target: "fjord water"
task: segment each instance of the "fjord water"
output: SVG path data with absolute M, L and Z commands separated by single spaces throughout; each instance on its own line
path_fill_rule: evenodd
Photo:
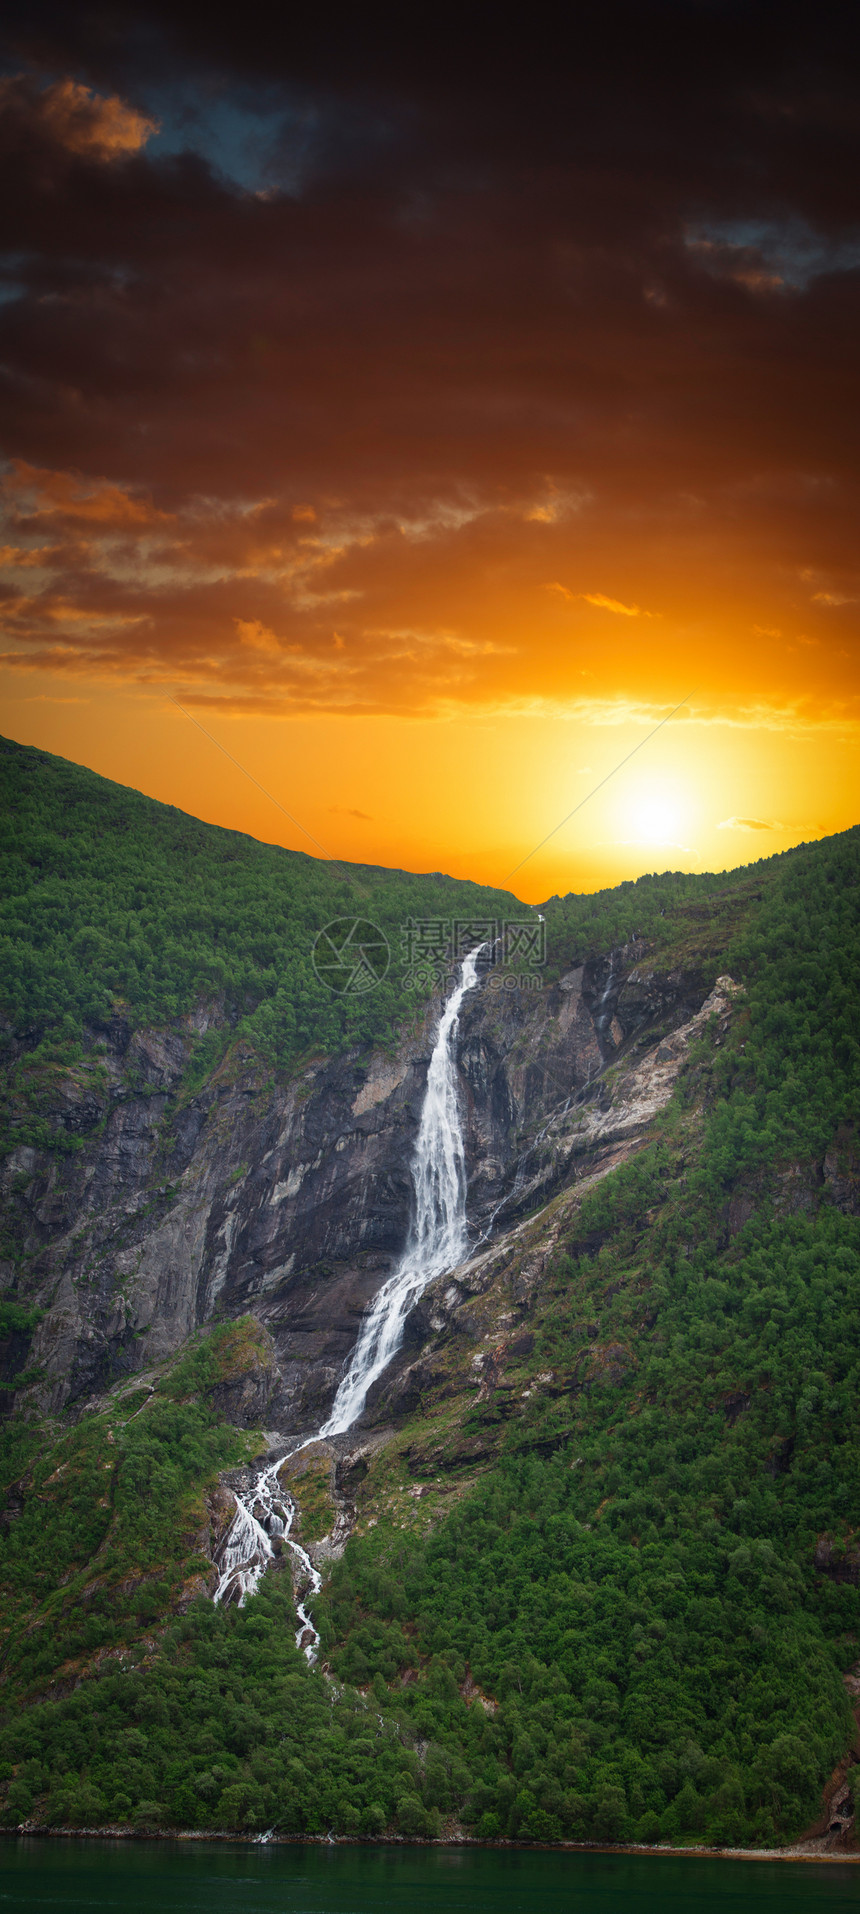
M 848 1864 L 776 1862 L 515 1850 L 288 1847 L 8 1838 L 0 1843 L 0 1910 L 34 1910 L 41 1914 L 82 1914 L 90 1910 L 122 1910 L 122 1914 L 401 1914 L 534 1914 L 693 1914 L 842 1914 L 860 1902 L 860 1868 Z
M 464 959 L 458 982 L 443 1009 L 431 1057 L 411 1169 L 414 1192 L 414 1214 L 406 1247 L 398 1264 L 380 1290 L 364 1322 L 346 1372 L 337 1391 L 330 1416 L 318 1433 L 322 1438 L 347 1432 L 361 1416 L 369 1390 L 399 1349 L 409 1311 L 432 1280 L 460 1263 L 466 1251 L 466 1185 L 464 1144 L 458 1098 L 455 1043 L 462 999 L 476 984 L 480 946 Z M 235 1490 L 236 1514 L 224 1546 L 215 1600 L 238 1600 L 242 1606 L 274 1557 L 274 1543 L 280 1538 L 299 1559 L 308 1587 L 306 1603 L 319 1591 L 322 1579 L 306 1553 L 290 1534 L 296 1505 L 279 1481 L 279 1469 L 294 1445 L 257 1473 L 251 1491 L 244 1497 Z M 311 1663 L 315 1662 L 319 1638 L 304 1604 L 299 1602 L 296 1640 Z

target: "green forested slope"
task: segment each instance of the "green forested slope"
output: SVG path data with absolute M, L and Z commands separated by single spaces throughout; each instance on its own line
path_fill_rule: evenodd
M 307 1048 L 334 1050 L 350 1043 L 387 1041 L 416 1005 L 416 988 L 403 985 L 407 965 L 401 932 L 408 919 L 528 918 L 534 914 L 508 892 L 450 878 L 323 861 L 208 824 L 51 755 L 0 738 L 0 1010 L 15 1032 L 38 1037 L 53 1051 L 74 1046 L 86 1021 L 98 1023 L 119 1009 L 135 1026 L 164 1023 L 204 1000 L 218 999 L 265 1056 L 284 1066 Z M 601 954 L 637 935 L 676 951 L 717 913 L 728 937 L 781 866 L 778 857 L 722 876 L 665 873 L 596 894 L 553 898 L 543 907 L 547 921 L 547 982 L 583 956 Z M 383 928 L 391 949 L 391 967 L 383 984 L 364 996 L 335 997 L 314 974 L 310 955 L 317 933 L 334 918 L 366 917 Z
M 136 1026 L 164 1023 L 204 1000 L 218 999 L 264 1055 L 284 1067 L 306 1049 L 335 1051 L 346 1044 L 387 1041 L 416 1005 L 416 990 L 405 987 L 401 931 L 408 919 L 529 916 L 509 893 L 446 877 L 329 863 L 202 822 L 46 753 L 0 740 L 0 1007 L 15 1031 L 74 1046 L 85 1022 L 99 1023 L 119 1008 Z M 363 917 L 382 927 L 391 948 L 391 967 L 385 980 L 366 995 L 335 996 L 315 975 L 311 957 L 315 937 L 331 919 Z
M 706 944 L 711 953 L 727 948 L 790 858 L 805 854 L 802 849 L 719 874 L 678 872 L 651 873 L 600 892 L 551 897 L 541 908 L 547 922 L 547 978 L 554 979 L 583 958 L 603 955 L 635 940 L 643 940 L 658 963 L 668 958 L 676 964 Z
M 15 1609 L 15 1639 L 2 1665 L 0 1757 L 8 1821 L 217 1827 L 438 1835 L 450 1815 L 482 1838 L 787 1842 L 815 1817 L 823 1783 L 854 1733 L 841 1673 L 860 1659 L 860 1175 L 856 1129 L 860 1089 L 860 834 L 853 832 L 771 863 L 737 923 L 738 882 L 711 900 L 725 968 L 745 986 L 726 1036 L 705 1032 L 648 1147 L 572 1209 L 526 1323 L 534 1341 L 517 1372 L 530 1391 L 502 1404 L 463 1384 L 459 1401 L 428 1396 L 378 1466 L 413 1468 L 454 1416 L 489 1458 L 446 1517 L 428 1529 L 388 1512 L 372 1470 L 362 1494 L 362 1526 L 316 1606 L 330 1673 L 309 1672 L 296 1650 L 285 1576 L 271 1575 L 242 1614 L 199 1602 L 161 1622 L 180 1577 L 176 1508 L 235 1448 L 210 1406 L 208 1371 L 190 1371 L 134 1422 L 113 1425 L 113 1493 L 128 1511 L 140 1469 L 154 1471 L 157 1520 L 137 1570 L 134 1521 L 105 1530 L 113 1552 L 101 1600 L 81 1600 L 94 1566 L 45 1544 L 53 1523 L 74 1530 L 75 1475 L 58 1429 L 9 1430 L 8 1483 L 34 1449 L 47 1521 L 6 1540 L 0 1580 Z M 73 1691 L 39 1701 L 46 1682 L 79 1655 L 93 1672 Z M 109 1453 L 94 1419 L 76 1435 L 84 1471 Z M 158 1445 L 175 1415 L 178 1476 L 170 1487 Z M 91 1659 L 125 1646 L 129 1660 Z M 685 895 L 674 928 L 683 941 Z

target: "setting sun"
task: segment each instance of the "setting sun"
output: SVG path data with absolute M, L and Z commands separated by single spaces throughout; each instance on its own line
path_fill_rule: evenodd
M 785 109 L 696 59 L 676 99 L 659 63 L 660 152 L 679 162 L 652 173 L 652 114 L 641 51 L 616 99 L 616 55 L 577 96 L 530 88 L 522 136 L 534 159 L 520 174 L 510 151 L 510 115 L 481 70 L 478 116 L 449 117 L 449 64 L 417 94 L 387 65 L 365 83 L 342 71 L 331 94 L 307 78 L 310 143 L 294 150 L 293 36 L 269 96 L 226 71 L 213 92 L 205 65 L 172 108 L 132 58 L 83 85 L 78 54 L 1 83 L 0 123 L 18 179 L 0 341 L 8 376 L 7 462 L 0 472 L 4 730 L 213 821 L 320 856 L 518 883 L 529 900 L 615 881 L 653 867 L 722 868 L 849 826 L 859 805 L 856 505 L 846 391 L 854 378 L 855 229 L 837 201 L 818 234 L 807 223 L 829 164 L 823 123 L 812 146 Z M 594 129 L 612 125 L 622 96 L 628 144 L 619 155 Z
M 680 825 L 678 809 L 670 800 L 655 796 L 645 798 L 635 814 L 635 827 L 638 835 L 648 842 L 659 843 L 667 843 L 677 838 Z
M 631 839 L 645 844 L 676 847 L 684 841 L 684 832 L 689 830 L 690 804 L 682 800 L 677 790 L 663 785 L 640 780 L 626 797 L 621 808 L 624 825 Z

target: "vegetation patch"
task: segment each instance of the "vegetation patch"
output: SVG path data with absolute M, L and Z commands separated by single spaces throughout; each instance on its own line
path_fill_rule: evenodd
M 418 993 L 404 982 L 408 966 L 401 932 L 409 920 L 522 916 L 524 908 L 509 893 L 435 874 L 420 876 L 368 866 L 328 863 L 204 823 L 44 752 L 0 739 L 0 1004 L 29 1051 L 41 1044 L 39 1068 L 80 1063 L 84 1033 L 119 1018 L 137 1027 L 167 1024 L 205 1002 L 217 1008 L 216 1025 L 197 1040 L 182 1091 L 192 1096 L 220 1065 L 234 1036 L 245 1036 L 264 1061 L 287 1070 L 311 1050 L 331 1055 L 345 1048 L 389 1044 L 433 988 L 429 976 Z M 311 955 L 317 934 L 335 919 L 372 920 L 388 938 L 392 964 L 377 988 L 365 994 L 334 994 L 317 978 Z M 47 1137 L 33 1129 L 37 1114 L 16 1140 L 63 1150 L 77 1145 L 45 1122 Z M 35 1095 L 32 1063 L 27 1059 L 27 1089 Z
M 469 1335 L 452 1326 L 425 1355 L 420 1407 L 375 1454 L 356 1489 L 357 1531 L 314 1605 L 326 1667 L 311 1671 L 296 1650 L 289 1576 L 274 1568 L 242 1613 L 194 1598 L 208 1570 L 205 1494 L 257 1444 L 218 1417 L 217 1390 L 267 1365 L 267 1336 L 251 1318 L 195 1338 L 176 1363 L 113 1394 L 74 1427 L 16 1422 L 5 1427 L 0 1785 L 7 1824 L 164 1826 L 426 1838 L 461 1825 L 481 1839 L 786 1843 L 816 1817 L 822 1786 L 855 1734 L 845 1679 L 860 1657 L 856 1482 L 860 1465 L 860 1238 L 856 1139 L 860 1096 L 857 832 L 723 879 L 652 878 L 598 899 L 552 900 L 545 914 L 558 967 L 647 937 L 660 964 L 729 970 L 745 990 L 726 1029 L 704 1031 L 645 1147 L 591 1188 L 561 1194 L 527 1225 L 470 1312 Z M 288 878 L 292 927 L 332 901 L 383 909 L 378 873 L 353 874 L 348 894 L 332 872 L 229 836 L 130 806 L 128 859 L 117 849 L 115 795 L 93 794 L 87 832 L 106 860 L 92 990 L 120 991 L 140 1019 L 216 987 L 210 959 L 225 962 L 221 999 L 265 1051 L 267 1019 L 298 943 L 270 941 Z M 292 1021 L 271 1057 L 393 1031 L 397 996 L 371 1008 L 382 1024 L 319 1023 L 299 957 L 285 984 Z M 33 1017 L 67 990 L 47 907 L 74 919 L 74 895 L 57 888 L 61 851 L 46 840 L 36 917 L 48 956 L 14 1014 Z M 112 871 L 141 880 L 127 938 L 142 937 L 138 985 L 114 958 L 127 932 L 110 916 Z M 308 1540 L 332 1526 L 328 1467 L 313 1465 L 298 1486 Z M 160 915 L 144 875 L 175 855 L 180 876 Z M 94 872 L 83 853 L 69 868 L 82 897 Z M 71 983 L 75 1016 L 96 1014 L 82 983 Z M 205 962 L 190 961 L 194 909 Z M 207 873 L 205 917 L 195 870 Z
M 152 1627 L 161 1627 L 180 1599 L 190 1576 L 210 1574 L 205 1496 L 220 1470 L 244 1461 L 259 1448 L 259 1438 L 242 1433 L 218 1417 L 210 1399 L 216 1387 L 259 1361 L 264 1333 L 253 1319 L 244 1319 L 204 1335 L 148 1389 L 120 1390 L 108 1408 L 84 1416 L 71 1431 L 55 1424 L 1 1424 L 0 1503 L 5 1504 L 0 1543 L 0 1585 L 3 1614 L 0 1659 L 0 1706 L 9 1707 L 14 1696 L 37 1694 L 56 1682 L 70 1666 L 80 1672 L 105 1651 L 126 1652 Z
M 497 1377 L 500 1390 L 529 1374 L 513 1414 L 494 1413 L 493 1393 L 462 1411 L 456 1443 L 450 1405 L 448 1445 L 493 1439 L 497 1456 L 453 1513 L 420 1538 L 393 1522 L 366 1525 L 334 1572 L 324 1606 L 326 1652 L 345 1678 L 402 1682 L 414 1659 L 442 1657 L 455 1677 L 464 1669 L 501 1704 L 493 1727 L 506 1736 L 503 1761 L 483 1766 L 480 1829 L 522 1838 L 697 1839 L 734 1844 L 789 1841 L 815 1814 L 822 1783 L 855 1732 L 841 1673 L 858 1659 L 860 1600 L 853 1567 L 854 1483 L 860 1463 L 860 1354 L 853 1328 L 860 1303 L 860 1231 L 850 1195 L 850 1113 L 858 1104 L 858 1009 L 850 979 L 858 947 L 858 838 L 853 834 L 789 864 L 731 957 L 730 970 L 748 981 L 748 1008 L 719 1049 L 703 1041 L 661 1137 L 572 1206 L 528 1317 L 534 1348 Z M 694 1150 L 683 1135 L 693 1097 L 708 1113 Z M 434 1460 L 428 1423 L 412 1437 L 424 1469 Z M 424 1676 L 402 1691 L 420 1719 Z M 392 1676 L 400 1633 L 408 1647 Z
M 307 1466 L 297 1475 L 287 1467 L 281 1473 L 281 1480 L 296 1500 L 300 1513 L 300 1521 L 297 1533 L 305 1547 L 319 1541 L 333 1529 L 339 1510 L 333 1496 L 331 1480 L 332 1466 L 327 1461 L 318 1466 Z

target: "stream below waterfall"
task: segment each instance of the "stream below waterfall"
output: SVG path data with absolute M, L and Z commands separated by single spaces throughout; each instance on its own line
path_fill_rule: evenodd
M 330 1415 L 316 1434 L 292 1445 L 257 1472 L 247 1493 L 232 1490 L 237 1510 L 220 1552 L 220 1576 L 213 1600 L 244 1604 L 275 1557 L 288 1547 L 303 1570 L 296 1639 L 311 1664 L 316 1660 L 319 1638 L 305 1607 L 320 1590 L 321 1578 L 309 1555 L 291 1535 L 297 1505 L 278 1477 L 288 1458 L 318 1439 L 345 1434 L 362 1415 L 369 1391 L 401 1345 L 407 1315 L 430 1282 L 462 1261 L 467 1249 L 465 1154 L 456 1075 L 456 1036 L 462 999 L 476 984 L 480 946 L 463 960 L 457 985 L 443 1008 L 431 1059 L 411 1168 L 414 1193 L 414 1212 L 407 1243 L 400 1261 L 382 1286 L 365 1319 L 347 1369 L 339 1385 Z
M 312 1662 L 315 1658 L 319 1637 L 303 1605 L 319 1591 L 321 1578 L 306 1551 L 290 1535 L 297 1508 L 292 1497 L 281 1488 L 277 1474 L 287 1456 L 283 1455 L 257 1473 L 247 1499 L 234 1490 L 236 1512 L 221 1552 L 221 1573 L 214 1597 L 216 1602 L 229 1598 L 242 1606 L 248 1595 L 253 1592 L 270 1564 L 286 1545 L 299 1561 L 309 1584 L 304 1600 L 297 1600 L 296 1609 L 299 1622 L 295 1641 Z

